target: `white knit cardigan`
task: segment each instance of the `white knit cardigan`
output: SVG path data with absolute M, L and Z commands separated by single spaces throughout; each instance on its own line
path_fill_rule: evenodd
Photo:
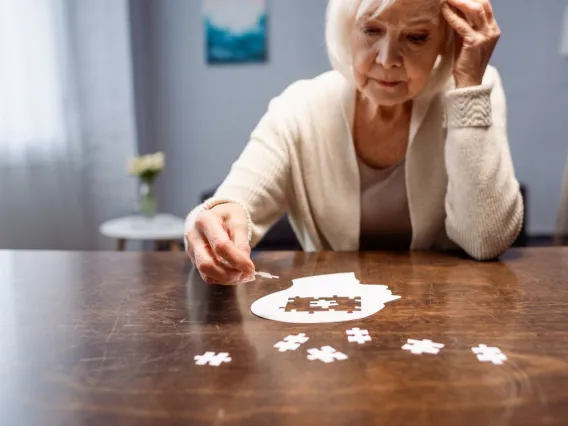
M 251 243 L 255 245 L 283 213 L 287 211 L 292 226 L 304 250 L 355 251 L 359 249 L 360 223 L 360 181 L 352 133 L 355 102 L 355 89 L 339 72 L 331 71 L 310 80 L 297 81 L 271 101 L 267 112 L 253 132 L 249 142 L 210 202 L 229 199 L 239 202 L 248 213 Z M 414 100 L 406 160 L 406 186 L 413 234 L 411 250 L 439 250 L 460 248 L 476 259 L 487 259 L 499 256 L 510 247 L 522 227 L 523 205 L 509 150 L 506 123 L 506 101 L 498 70 L 489 66 L 481 86 L 456 90 L 452 80 L 441 93 Z M 197 214 L 210 203 L 196 207 L 187 217 L 186 227 L 192 226 Z

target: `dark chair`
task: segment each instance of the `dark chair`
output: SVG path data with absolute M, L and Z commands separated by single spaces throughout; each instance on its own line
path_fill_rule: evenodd
M 519 235 L 513 244 L 513 247 L 526 247 L 528 243 L 527 225 L 528 217 L 528 201 L 527 188 L 524 184 L 520 184 L 520 188 L 521 194 L 523 200 L 524 208 L 524 214 L 522 227 Z
M 301 250 L 301 246 L 296 237 L 289 223 L 286 213 L 273 226 L 255 248 L 255 250 Z M 527 190 L 525 186 L 521 184 L 521 193 L 525 207 L 525 212 L 522 229 L 520 234 L 513 244 L 513 247 L 523 247 L 527 245 L 528 237 L 526 232 L 527 216 Z M 201 196 L 202 202 L 214 195 L 215 189 L 204 192 Z

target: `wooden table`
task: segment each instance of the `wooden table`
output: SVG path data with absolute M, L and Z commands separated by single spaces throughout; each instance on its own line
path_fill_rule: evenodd
M 0 252 L 0 422 L 1 426 L 108 425 L 417 425 L 568 425 L 568 248 L 545 248 L 510 251 L 501 262 L 481 263 L 450 256 L 422 253 L 407 254 L 369 253 L 261 253 L 253 257 L 258 269 L 282 276 L 280 281 L 259 280 L 236 288 L 204 285 L 193 272 L 182 253 L 126 253 Z M 260 296 L 288 287 L 291 279 L 308 275 L 353 271 L 363 283 L 384 283 L 401 297 L 370 318 L 348 323 L 309 325 L 276 323 L 255 317 L 248 308 Z M 348 360 L 328 364 L 307 360 L 305 349 L 280 354 L 272 345 L 285 336 L 301 332 L 309 334 L 309 347 L 330 345 L 350 356 Z M 438 355 L 415 355 L 400 349 L 408 338 L 428 338 L 447 345 Z M 498 346 L 510 359 L 502 366 L 479 362 L 469 348 L 481 343 Z M 194 356 L 208 351 L 231 353 L 233 362 L 217 367 L 194 365 Z M 368 329 L 374 339 L 365 346 L 346 342 L 345 329 L 356 326 Z

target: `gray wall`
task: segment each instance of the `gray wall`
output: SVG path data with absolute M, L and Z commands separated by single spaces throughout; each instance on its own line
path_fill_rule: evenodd
M 566 0 L 531 1 L 527 0 L 492 0 L 503 34 L 492 62 L 500 69 L 508 99 L 510 143 L 518 179 L 529 186 L 529 231 L 534 234 L 551 234 L 554 230 L 568 145 L 568 58 L 559 56 L 559 50 L 564 9 L 568 4 Z
M 167 171 L 160 180 L 161 205 L 164 209 L 182 216 L 197 202 L 200 192 L 220 182 L 247 142 L 249 134 L 265 110 L 269 100 L 296 79 L 314 76 L 329 68 L 323 37 L 326 0 L 269 0 L 269 63 L 258 65 L 221 66 L 209 67 L 205 62 L 203 27 L 201 19 L 201 0 L 131 0 L 137 96 L 138 128 L 141 151 L 165 150 L 168 161 Z M 530 193 L 529 230 L 533 233 L 549 233 L 553 232 L 568 141 L 568 59 L 558 57 L 562 13 L 566 0 L 547 0 L 544 8 L 543 2 L 502 0 L 492 0 L 504 34 L 492 62 L 500 68 L 509 100 L 509 123 L 511 147 L 519 180 L 528 185 Z
M 326 0 L 269 0 L 269 60 L 265 64 L 221 66 L 206 65 L 200 0 L 132 0 L 133 35 L 137 78 L 136 87 L 145 89 L 138 97 L 138 111 L 142 118 L 138 128 L 143 152 L 153 149 L 166 151 L 168 164 L 166 172 L 160 179 L 161 206 L 174 214 L 185 215 L 199 200 L 199 193 L 221 182 L 232 163 L 243 149 L 254 127 L 266 109 L 270 99 L 295 80 L 314 76 L 328 69 L 323 33 Z

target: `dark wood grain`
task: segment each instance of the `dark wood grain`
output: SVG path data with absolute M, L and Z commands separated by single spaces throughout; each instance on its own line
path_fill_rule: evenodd
M 512 250 L 499 262 L 480 263 L 452 256 L 423 253 L 264 253 L 253 256 L 258 269 L 281 276 L 280 281 L 261 280 L 235 288 L 205 285 L 196 277 L 182 253 L 126 253 L 0 252 L 0 422 L 1 426 L 110 425 L 405 425 L 527 425 L 568 423 L 568 248 Z M 400 297 L 372 317 L 348 323 L 308 325 L 276 323 L 255 317 L 248 308 L 260 296 L 288 287 L 295 277 L 336 272 L 354 272 L 362 282 L 387 284 Z M 272 346 L 287 334 L 307 332 L 310 347 L 330 345 L 350 356 L 348 360 L 331 364 L 307 361 L 305 350 L 279 353 Z M 447 345 L 439 355 L 413 355 L 400 349 L 408 338 L 428 338 Z M 469 348 L 480 343 L 498 346 L 510 357 L 502 366 L 478 362 Z M 218 368 L 194 365 L 193 357 L 206 351 L 229 352 L 234 360 Z M 373 340 L 363 346 L 346 342 L 345 329 L 355 326 L 369 329 Z

